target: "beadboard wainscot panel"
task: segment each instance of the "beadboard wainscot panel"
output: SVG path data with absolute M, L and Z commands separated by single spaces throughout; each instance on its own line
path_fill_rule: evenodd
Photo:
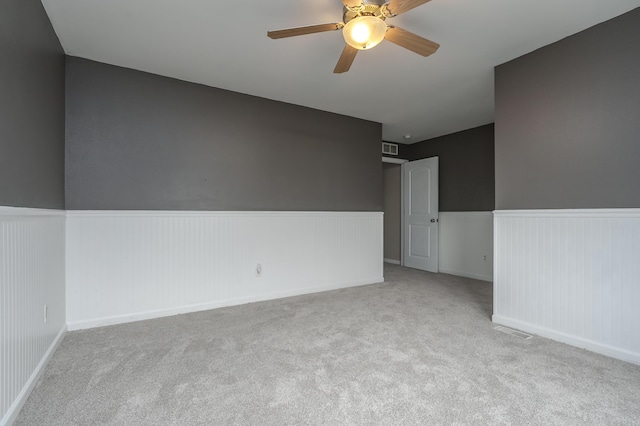
M 383 282 L 383 215 L 378 212 L 172 212 L 148 211 L 68 211 L 67 216 L 67 316 L 69 329 L 88 328 L 327 290 L 374 283 Z M 260 263 L 262 271 L 261 276 L 257 277 L 256 269 Z
M 439 272 L 487 281 L 493 281 L 493 213 L 480 211 L 470 212 L 439 212 L 440 235 L 439 258 Z
M 0 425 L 8 425 L 13 422 L 66 331 L 65 308 L 65 211 L 7 207 L 0 207 L 0 420 Z M 45 304 L 47 308 L 47 317 L 45 322 Z
M 494 211 L 494 261 L 494 322 L 560 341 L 640 365 L 640 248 L 640 209 L 596 209 L 592 210 L 548 210 Z

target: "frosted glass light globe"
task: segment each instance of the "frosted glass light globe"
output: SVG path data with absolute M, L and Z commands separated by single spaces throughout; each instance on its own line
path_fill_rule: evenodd
M 379 18 L 372 16 L 360 16 L 362 17 L 357 17 L 348 22 L 343 29 L 343 35 L 346 43 L 355 48 L 361 50 L 366 50 L 376 46 L 384 39 L 387 28 L 386 24 Z

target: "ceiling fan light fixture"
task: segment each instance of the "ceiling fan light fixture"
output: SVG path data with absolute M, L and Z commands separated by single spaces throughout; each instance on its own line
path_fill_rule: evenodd
M 343 35 L 347 44 L 359 50 L 366 50 L 374 47 L 380 43 L 385 37 L 387 26 L 382 19 L 374 16 L 359 16 L 349 21 L 343 28 Z

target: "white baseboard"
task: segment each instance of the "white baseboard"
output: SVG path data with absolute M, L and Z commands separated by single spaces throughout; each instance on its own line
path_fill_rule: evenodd
M 597 353 L 624 361 L 640 365 L 640 354 L 632 352 L 575 336 L 520 321 L 504 317 L 497 315 L 493 315 L 491 320 L 495 323 L 557 341 L 588 350 Z
M 0 426 L 10 426 L 15 420 L 44 371 L 46 366 L 55 352 L 62 340 L 67 330 L 67 326 L 63 326 L 35 369 L 10 407 L 2 420 L 0 420 Z
M 72 322 L 67 324 L 68 330 L 71 331 L 94 328 L 127 323 L 164 317 L 203 311 L 232 306 L 296 296 L 353 287 L 375 284 L 384 282 L 384 277 L 382 276 L 360 281 L 327 285 L 308 289 L 277 292 L 262 296 L 241 298 L 179 307 L 170 309 L 142 312 L 134 314 L 102 318 L 88 321 L 84 321 Z
M 398 260 L 386 258 L 384 258 L 384 262 L 387 263 L 398 265 L 399 265 L 402 263 Z
M 466 272 L 462 271 L 452 270 L 440 268 L 439 271 L 441 273 L 447 274 L 464 277 L 478 280 L 491 282 L 493 281 L 493 277 L 480 274 Z

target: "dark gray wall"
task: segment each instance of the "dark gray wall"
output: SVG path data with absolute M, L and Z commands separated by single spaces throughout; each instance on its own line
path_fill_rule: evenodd
M 67 58 L 67 106 L 66 193 L 68 209 L 231 210 L 382 211 L 381 124 L 176 80 L 77 58 Z
M 640 208 L 640 8 L 626 14 L 596 26 L 496 68 L 496 204 L 498 209 L 571 208 Z
M 408 145 L 401 152 L 404 157 L 410 161 L 439 156 L 439 211 L 493 211 L 495 206 L 494 131 L 493 123 L 483 126 Z
M 64 53 L 40 0 L 2 0 L 0 4 L 0 205 L 43 208 L 64 208 Z
M 400 261 L 401 253 L 401 167 L 399 164 L 393 164 L 383 163 L 384 201 L 384 258 Z

